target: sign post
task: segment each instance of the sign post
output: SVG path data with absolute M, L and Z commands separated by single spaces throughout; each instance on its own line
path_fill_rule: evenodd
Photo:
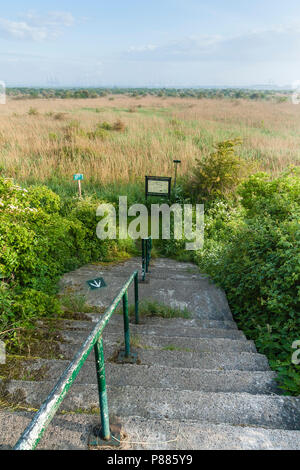
M 82 193 L 81 182 L 84 178 L 83 174 L 75 174 L 73 178 L 74 178 L 74 181 L 78 181 L 79 197 L 82 198 Z
M 175 160 L 173 161 L 175 165 L 175 176 L 174 189 L 176 189 L 177 181 L 177 175 L 178 169 L 178 165 L 182 163 L 181 162 L 180 160 Z

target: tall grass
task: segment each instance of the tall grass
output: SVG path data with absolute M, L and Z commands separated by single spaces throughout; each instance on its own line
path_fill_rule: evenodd
M 108 97 L 90 100 L 42 100 L 28 101 L 8 100 L 8 105 L 0 107 L 0 171 L 21 181 L 46 183 L 58 190 L 62 185 L 65 192 L 73 192 L 72 175 L 78 172 L 85 173 L 86 187 L 102 193 L 103 187 L 111 183 L 115 185 L 142 182 L 146 174 L 168 176 L 173 174 L 173 159 L 180 159 L 182 163 L 180 171 L 185 175 L 194 165 L 196 159 L 210 152 L 216 142 L 229 138 L 242 137 L 243 143 L 240 152 L 245 159 L 255 162 L 258 168 L 278 173 L 291 164 L 300 164 L 300 107 L 288 103 L 256 102 L 241 100 L 206 100 L 145 97 L 137 99 L 120 96 L 111 101 Z M 94 131 L 105 122 L 112 124 L 119 120 L 126 126 L 103 132 Z M 70 123 L 80 128 L 79 132 L 69 133 Z

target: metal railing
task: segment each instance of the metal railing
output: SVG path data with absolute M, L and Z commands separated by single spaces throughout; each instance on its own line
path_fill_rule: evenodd
M 147 275 L 149 271 L 149 267 L 151 259 L 151 254 L 153 246 L 152 238 L 150 237 L 146 239 L 142 239 L 142 280 L 144 283 L 146 279 L 146 275 Z
M 104 441 L 108 441 L 111 437 L 105 371 L 105 366 L 102 334 L 113 314 L 123 299 L 124 332 L 125 340 L 125 358 L 129 358 L 130 354 L 130 337 L 129 320 L 128 297 L 128 289 L 134 281 L 135 293 L 135 320 L 137 325 L 139 322 L 139 304 L 138 281 L 138 273 L 136 270 L 132 275 L 101 319 L 90 334 L 82 347 L 78 352 L 71 363 L 62 375 L 54 388 L 45 401 L 36 415 L 15 446 L 14 450 L 34 450 L 40 441 L 78 375 L 81 369 L 88 358 L 93 348 L 95 354 L 100 410 L 102 428 L 101 429 L 101 437 Z

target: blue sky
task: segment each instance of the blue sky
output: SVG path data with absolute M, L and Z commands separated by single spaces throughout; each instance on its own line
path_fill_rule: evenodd
M 300 78 L 300 0 L 197 0 L 121 0 L 107 1 L 97 0 L 71 1 L 67 0 L 13 1 L 2 3 L 0 14 L 0 80 L 4 80 L 8 85 L 59 86 L 241 86 L 261 84 L 290 85 Z

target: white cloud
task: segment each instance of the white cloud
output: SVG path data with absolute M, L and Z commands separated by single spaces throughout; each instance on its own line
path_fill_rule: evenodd
M 149 44 L 150 45 L 133 46 L 130 47 L 128 51 L 129 53 L 134 52 L 155 51 L 153 50 L 157 49 L 157 46 Z
M 30 11 L 26 14 L 22 16 L 26 19 L 28 23 L 34 26 L 60 27 L 69 27 L 73 25 L 75 21 L 73 16 L 70 12 L 60 11 L 53 11 L 49 12 L 45 15 L 40 15 L 34 11 Z
M 56 12 L 50 12 L 46 15 L 42 16 L 34 12 L 29 12 L 23 16 L 23 21 L 12 21 L 4 18 L 0 18 L 0 35 L 8 39 L 42 41 L 48 39 L 55 39 L 61 34 L 64 28 L 72 26 L 74 23 L 74 19 L 71 13 L 55 11 Z
M 269 30 L 253 31 L 238 36 L 230 37 L 218 36 L 188 37 L 158 46 L 152 49 L 133 47 L 123 55 L 130 60 L 175 62 L 194 61 L 204 62 L 211 61 L 240 62 L 261 62 L 279 60 L 288 61 L 295 60 L 299 61 L 300 39 L 300 28 L 296 26 L 281 27 L 283 26 Z

